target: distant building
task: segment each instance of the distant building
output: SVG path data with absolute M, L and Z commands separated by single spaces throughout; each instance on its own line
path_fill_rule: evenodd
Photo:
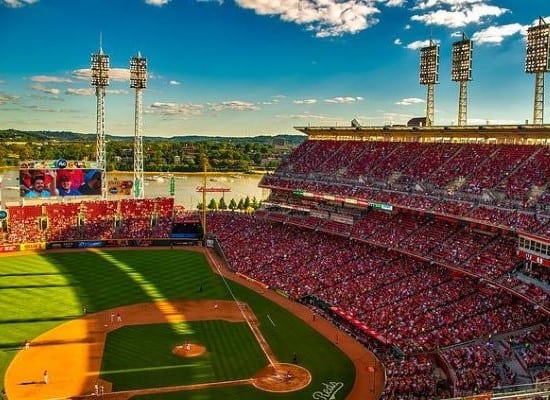
M 287 141 L 283 138 L 274 138 L 272 141 L 272 146 L 275 147 L 286 147 L 287 143 Z
M 410 127 L 421 127 L 426 126 L 426 117 L 416 117 L 411 119 L 407 122 L 407 126 Z

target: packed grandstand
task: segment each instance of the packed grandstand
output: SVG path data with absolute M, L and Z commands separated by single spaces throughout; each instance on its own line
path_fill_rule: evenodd
M 274 173 L 266 174 L 259 185 L 271 191 L 262 208 L 254 213 L 210 212 L 207 218 L 208 235 L 231 269 L 308 306 L 350 334 L 376 354 L 386 371 L 385 399 L 454 397 L 527 388 L 534 390 L 549 390 L 550 366 L 550 128 L 503 127 L 490 129 L 402 128 L 351 128 L 302 128 L 310 137 L 286 158 Z M 3 251 L 22 249 L 189 243 L 200 238 L 199 216 L 175 206 L 172 198 L 147 199 L 34 201 L 7 206 L 8 217 L 2 224 Z

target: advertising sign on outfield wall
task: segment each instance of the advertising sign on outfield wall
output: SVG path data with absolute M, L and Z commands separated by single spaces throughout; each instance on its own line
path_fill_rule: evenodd
M 42 250 L 46 249 L 46 243 L 44 242 L 39 242 L 35 243 L 26 243 L 20 244 L 20 249 L 21 251 L 32 250 Z

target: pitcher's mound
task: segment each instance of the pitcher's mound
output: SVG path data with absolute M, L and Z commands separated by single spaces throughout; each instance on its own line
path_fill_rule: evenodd
M 281 364 L 270 365 L 259 371 L 253 378 L 253 385 L 259 389 L 272 392 L 289 392 L 299 390 L 309 385 L 312 379 L 310 372 L 306 369 L 297 365 L 293 364 L 279 363 Z
M 200 344 L 190 343 L 183 343 L 185 344 L 177 345 L 172 351 L 172 353 L 180 357 L 197 357 L 202 355 L 206 352 L 206 348 Z

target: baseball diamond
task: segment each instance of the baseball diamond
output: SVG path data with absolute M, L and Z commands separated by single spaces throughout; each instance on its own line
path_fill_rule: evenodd
M 227 270 L 218 258 L 196 247 L 193 252 L 177 250 L 115 251 L 96 250 L 29 254 L 24 257 L 4 258 L 0 272 L 4 278 L 7 265 L 28 283 L 29 292 L 13 300 L 28 305 L 26 312 L 43 316 L 28 319 L 19 333 L 28 336 L 39 320 L 51 320 L 51 326 L 29 340 L 29 347 L 22 346 L 11 351 L 12 358 L 5 372 L 4 386 L 8 399 L 76 399 L 100 396 L 106 399 L 142 399 L 187 398 L 195 393 L 207 394 L 205 398 L 319 398 L 326 386 L 336 382 L 340 385 L 333 398 L 373 398 L 381 392 L 383 378 L 381 370 L 374 379 L 368 368 L 374 361 L 374 357 L 350 337 L 340 335 L 338 345 L 330 341 L 336 336 L 332 325 L 320 317 L 313 322 L 308 309 Z M 41 375 L 46 367 L 49 378 L 47 385 L 42 382 Z M 8 322 L 6 326 L 15 333 L 19 323 Z M 71 307 L 85 310 L 81 315 L 71 315 Z M 273 302 L 278 303 L 302 319 L 293 317 Z M 230 278 L 226 282 L 211 270 Z M 292 359 L 293 352 L 299 353 L 299 359 Z M 342 351 L 353 360 L 354 368 Z M 261 293 L 263 298 L 244 286 Z M 34 276 L 28 274 L 32 266 Z M 1 303 L 3 310 L 9 305 Z M 178 271 L 184 278 L 176 277 Z

